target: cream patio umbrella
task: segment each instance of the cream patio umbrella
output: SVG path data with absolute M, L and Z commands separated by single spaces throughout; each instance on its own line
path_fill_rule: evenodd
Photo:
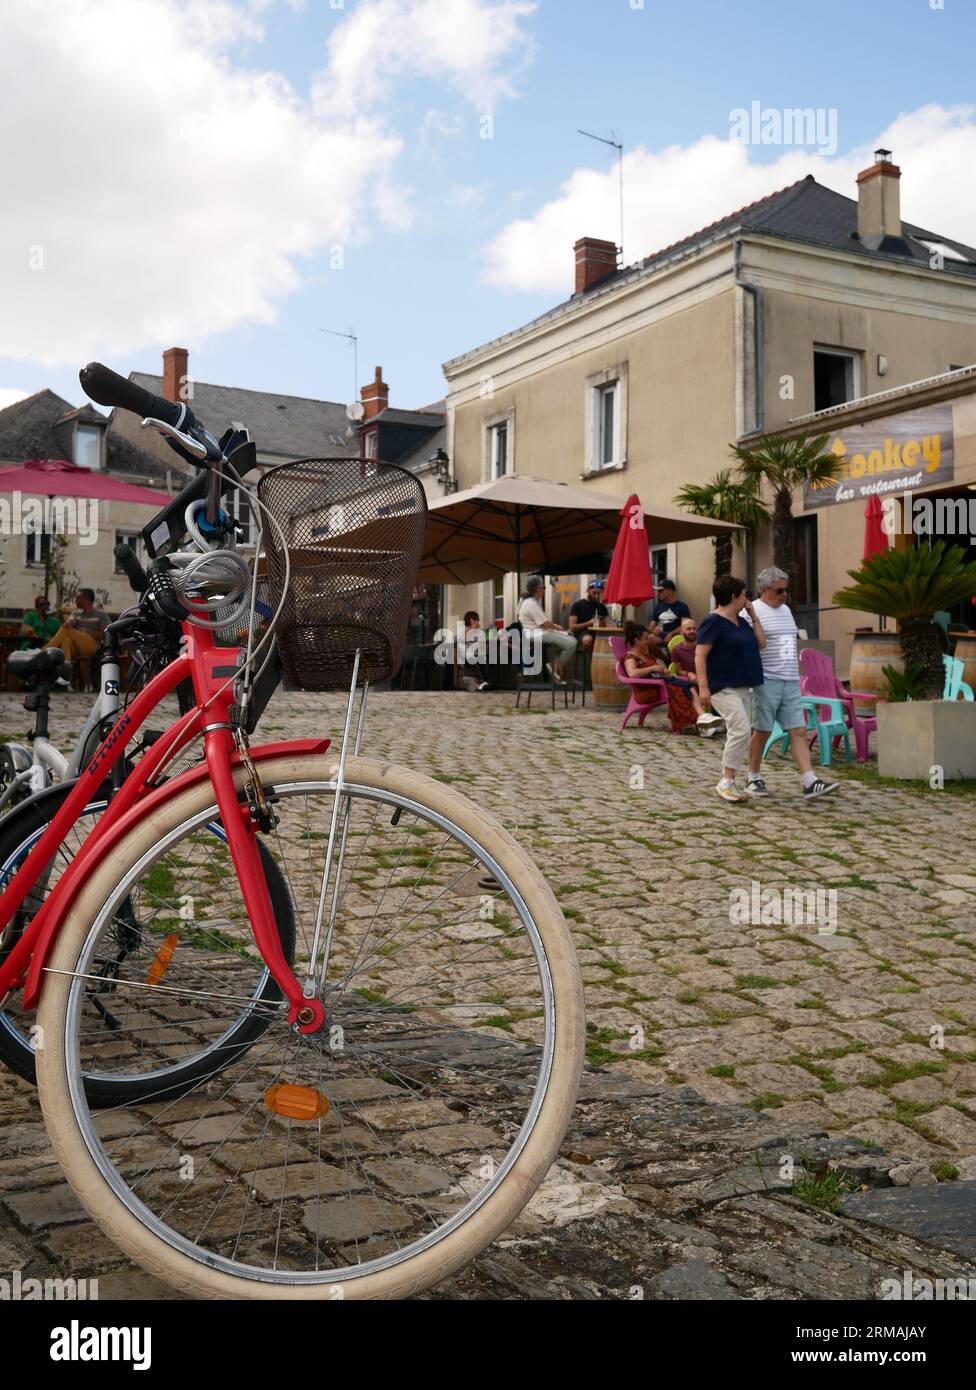
M 430 502 L 426 538 L 418 579 L 429 584 L 470 584 L 514 571 L 520 579 L 524 567 L 538 573 L 552 573 L 576 556 L 613 549 L 619 532 L 621 510 L 628 499 L 559 482 L 512 474 Z M 741 529 L 731 524 L 699 517 L 668 506 L 644 505 L 644 519 L 649 545 L 713 536 Z

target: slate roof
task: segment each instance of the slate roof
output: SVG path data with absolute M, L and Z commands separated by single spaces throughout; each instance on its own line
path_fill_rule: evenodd
M 930 266 L 931 248 L 923 244 L 927 240 L 953 249 L 966 260 L 945 259 L 945 270 L 976 277 L 976 248 L 903 221 L 901 237 L 886 237 L 879 247 L 863 244 L 857 234 L 858 200 L 833 191 L 809 175 L 729 214 L 629 266 L 620 268 L 515 330 L 458 355 L 443 365 L 447 367 L 551 318 L 592 295 L 653 270 L 712 241 L 720 241 L 751 232 L 821 246 L 881 261 L 909 263 L 925 269 Z
M 107 418 L 88 404 L 76 408 L 49 389 L 44 389 L 0 411 L 0 459 L 16 463 L 39 458 L 65 459 L 71 461 L 73 423 L 78 419 L 95 423 L 107 423 Z M 155 457 L 109 429 L 106 436 L 105 471 L 122 474 L 147 481 L 158 487 L 165 487 L 165 468 Z
M 818 183 L 811 174 L 802 179 L 732 213 L 643 259 L 636 268 L 649 269 L 678 253 L 692 249 L 706 241 L 750 230 L 825 246 L 867 256 L 892 256 L 928 266 L 932 250 L 922 244 L 922 239 L 943 244 L 965 257 L 969 264 L 946 259 L 946 266 L 955 271 L 976 275 L 976 250 L 945 235 L 928 231 L 914 224 L 902 222 L 902 238 L 888 237 L 879 248 L 868 248 L 857 236 L 858 202 Z M 626 269 L 615 273 L 618 277 L 627 273 Z M 607 284 L 612 276 L 600 282 L 601 286 Z
M 345 404 L 233 387 L 214 385 L 194 380 L 191 405 L 195 414 L 218 438 L 234 421 L 246 426 L 260 456 L 273 455 L 286 459 L 343 457 L 358 453 L 358 438 L 346 433 L 349 424 Z M 162 376 L 133 372 L 129 378 L 155 394 L 162 394 Z
M 438 448 L 443 448 L 446 453 L 447 435 L 446 419 L 435 432 L 425 437 L 422 442 L 396 460 L 397 466 L 414 472 L 427 467 L 429 459 Z

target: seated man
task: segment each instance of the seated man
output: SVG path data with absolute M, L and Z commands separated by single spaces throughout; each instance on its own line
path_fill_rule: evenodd
M 42 593 L 36 596 L 33 608 L 24 613 L 21 624 L 21 640 L 19 646 L 22 651 L 43 646 L 58 630 L 59 625 L 57 619 L 49 613 L 49 603 Z
M 690 617 L 690 610 L 686 604 L 677 598 L 677 589 L 673 580 L 665 579 L 661 584 L 658 592 L 659 598 L 652 612 L 652 617 L 661 624 L 665 638 L 670 638 L 678 628 L 682 618 Z
M 680 634 L 673 634 L 669 644 L 670 659 L 676 668 L 682 682 L 687 682 L 687 691 L 703 733 L 718 732 L 708 727 L 712 725 L 717 726 L 722 722 L 718 716 L 706 711 L 698 695 L 698 678 L 695 665 L 695 655 L 697 636 L 697 627 L 694 619 L 689 616 L 682 618 L 680 625 Z
M 68 660 L 79 660 L 90 659 L 96 651 L 110 620 L 107 613 L 94 607 L 94 590 L 82 587 L 77 594 L 78 610 L 57 631 L 45 645 L 59 648 Z M 60 677 L 56 683 L 64 689 L 70 683 Z
M 576 640 L 559 625 L 547 618 L 543 604 L 545 584 L 542 576 L 531 576 L 526 584 L 526 590 L 518 609 L 518 620 L 530 641 L 541 641 L 543 652 L 549 651 L 551 655 L 551 671 L 556 684 L 565 684 L 564 668 L 566 660 L 575 655 L 577 648 Z
M 601 600 L 605 582 L 596 579 L 589 584 L 586 597 L 576 600 L 571 606 L 569 616 L 569 631 L 577 640 L 584 653 L 592 650 L 594 640 L 592 628 L 609 617 L 609 610 Z

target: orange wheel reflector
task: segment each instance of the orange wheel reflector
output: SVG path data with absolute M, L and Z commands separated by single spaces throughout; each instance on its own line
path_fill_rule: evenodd
M 312 1088 L 289 1084 L 280 1084 L 269 1087 L 265 1093 L 264 1100 L 266 1107 L 274 1113 L 293 1120 L 308 1121 L 328 1113 L 329 1102 L 326 1096 Z
M 146 984 L 150 986 L 157 985 L 163 978 L 180 939 L 174 933 L 166 936 L 153 961 L 146 979 Z

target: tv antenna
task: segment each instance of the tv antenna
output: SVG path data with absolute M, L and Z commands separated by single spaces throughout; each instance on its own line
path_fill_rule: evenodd
M 358 367 L 358 338 L 353 326 L 346 332 L 324 328 L 320 328 L 319 331 L 333 336 L 340 336 L 351 342 L 353 349 L 353 360 L 354 388 L 350 405 L 347 409 L 347 414 L 350 419 L 362 419 L 362 413 L 355 415 L 349 413 L 359 402 L 359 395 L 360 391 Z
M 623 157 L 624 147 L 622 142 L 617 140 L 615 132 L 611 130 L 609 139 L 580 129 L 577 132 L 586 137 L 609 146 L 617 151 L 618 159 L 619 183 L 619 208 L 620 230 L 619 247 L 622 266 L 624 262 L 624 188 Z

